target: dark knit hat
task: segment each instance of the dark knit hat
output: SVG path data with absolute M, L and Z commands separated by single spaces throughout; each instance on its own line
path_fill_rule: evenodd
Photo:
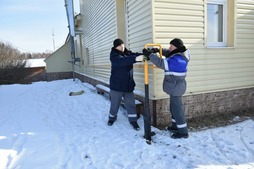
M 115 39 L 113 43 L 114 47 L 115 48 L 120 45 L 125 43 L 120 39 Z
M 174 38 L 174 39 L 170 41 L 170 44 L 174 45 L 175 47 L 180 48 L 183 46 L 184 46 L 183 41 L 182 40 L 178 38 Z

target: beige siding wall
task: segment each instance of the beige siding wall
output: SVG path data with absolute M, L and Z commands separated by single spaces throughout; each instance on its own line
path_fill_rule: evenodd
M 89 76 L 99 78 L 105 80 L 109 80 L 110 70 L 110 64 L 109 55 L 112 45 L 113 40 L 117 37 L 117 29 L 116 6 L 115 1 L 103 0 L 81 0 L 80 3 L 81 7 L 81 11 L 82 17 L 81 26 L 83 30 L 82 47 L 83 48 L 82 52 L 83 60 L 84 60 L 83 73 Z
M 128 29 L 127 28 L 128 45 L 129 49 L 133 51 L 134 52 L 142 52 L 142 48 L 143 49 L 145 44 L 150 43 L 153 41 L 153 34 L 152 13 L 152 1 L 150 0 L 144 0 L 140 1 L 134 0 L 128 0 L 126 1 L 127 17 L 127 22 L 126 22 Z M 138 63 L 134 65 L 134 78 L 137 86 L 136 87 L 137 90 L 144 91 L 144 73 L 143 63 Z M 150 70 L 149 75 L 150 83 L 153 78 L 153 70 Z M 150 90 L 150 94 L 153 95 L 153 85 L 148 89 Z
M 240 0 L 237 1 L 236 6 L 237 7 L 235 20 L 237 37 L 236 35 L 236 47 L 220 48 L 207 48 L 205 41 L 206 28 L 205 25 L 205 5 L 203 0 L 195 0 L 183 1 L 173 0 L 169 1 L 165 0 L 154 0 L 153 12 L 154 24 L 154 43 L 159 43 L 163 45 L 163 47 L 168 48 L 168 44 L 171 39 L 177 37 L 182 39 L 190 50 L 192 55 L 189 65 L 189 69 L 187 78 L 188 86 L 187 94 L 192 94 L 235 89 L 253 87 L 254 85 L 254 56 L 252 49 L 254 46 L 254 1 Z M 162 90 L 163 71 L 159 71 L 155 74 L 157 81 L 149 86 L 154 85 L 154 97 L 159 98 L 167 97 L 166 95 Z
M 182 39 L 192 55 L 189 65 L 189 69 L 187 79 L 188 84 L 187 95 L 210 92 L 254 87 L 254 56 L 252 50 L 254 46 L 254 1 L 246 0 L 229 0 L 230 17 L 235 21 L 229 24 L 229 47 L 225 48 L 206 48 L 206 41 L 206 6 L 206 0 L 194 0 L 182 1 L 176 0 L 121 0 L 121 3 L 110 0 L 81 0 L 82 26 L 83 30 L 82 47 L 82 55 L 84 62 L 84 66 L 78 71 L 92 77 L 103 80 L 108 81 L 110 74 L 110 66 L 109 55 L 113 40 L 118 37 L 124 39 L 128 48 L 135 52 L 141 52 L 144 44 L 151 43 L 158 43 L 168 49 L 170 39 L 177 37 Z M 162 90 L 162 83 L 164 75 L 162 70 L 149 68 L 149 90 L 151 99 L 159 99 L 168 97 Z M 137 84 L 136 90 L 144 91 L 144 83 L 143 64 L 135 64 L 135 69 L 134 77 Z M 124 1 L 126 8 L 126 36 L 121 35 L 124 29 L 119 20 L 123 16 L 115 16 L 123 13 L 120 10 Z M 233 12 L 231 8 L 236 9 Z
M 128 31 L 127 29 L 128 35 L 128 44 L 130 49 L 134 51 L 141 51 L 144 45 L 144 44 L 149 43 L 152 41 L 152 25 L 151 4 L 151 0 L 144 0 L 140 1 L 134 0 L 128 0 L 126 6 L 127 4 L 127 19 Z
M 169 1 L 165 0 L 153 0 L 153 29 L 154 27 L 153 36 L 153 43 L 161 44 L 163 48 L 168 48 L 170 40 L 176 37 L 181 38 L 184 42 L 187 47 L 190 48 L 192 55 L 196 55 L 195 52 L 202 56 L 203 56 L 204 52 L 204 32 L 205 34 L 204 25 L 204 14 L 205 16 L 204 7 L 204 0 L 195 0 L 183 1 L 173 0 Z M 162 70 L 155 68 L 154 70 L 155 76 L 153 81 L 150 85 L 153 89 L 153 95 L 150 97 L 158 98 L 162 98 L 169 97 L 162 91 L 162 85 L 164 76 L 164 72 Z M 191 83 L 187 77 L 188 83 L 188 90 L 190 89 Z M 193 64 L 193 58 L 191 58 L 189 70 L 191 69 L 191 64 Z M 188 77 L 190 76 L 189 72 Z
M 70 44 L 70 42 L 68 42 L 65 44 L 50 56 L 49 57 L 45 59 L 46 65 L 46 71 L 47 73 L 62 72 L 67 72 L 72 71 L 72 64 L 67 61 L 71 61 Z

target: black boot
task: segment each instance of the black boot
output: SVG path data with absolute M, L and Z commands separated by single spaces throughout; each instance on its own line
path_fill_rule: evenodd
M 140 128 L 137 122 L 135 121 L 129 123 L 132 125 L 134 129 L 138 131 L 139 129 L 140 131 Z
M 177 133 L 173 133 L 171 136 L 171 138 L 176 139 L 184 138 L 188 138 L 189 137 L 188 133 L 183 133 L 175 132 Z
M 115 121 L 116 120 L 113 120 L 109 119 L 107 124 L 109 125 L 107 126 L 112 126 Z
M 116 120 L 117 119 L 117 115 L 113 117 L 111 116 L 109 116 L 109 119 L 107 124 L 109 125 L 107 126 L 112 126 L 113 124 Z
M 168 126 L 164 129 L 167 131 L 174 133 L 175 133 L 179 130 L 175 127 L 171 126 Z

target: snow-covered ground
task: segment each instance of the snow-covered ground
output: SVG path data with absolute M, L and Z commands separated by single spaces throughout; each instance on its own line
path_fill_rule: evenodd
M 170 138 L 168 132 L 152 128 L 157 134 L 153 138 L 154 144 L 148 145 L 143 138 L 143 118 L 141 117 L 138 121 L 141 127 L 141 131 L 135 131 L 130 125 L 127 119 L 125 110 L 122 107 L 118 114 L 118 118 L 112 127 L 106 125 L 110 103 L 108 99 L 101 95 L 97 94 L 94 87 L 86 83 L 69 79 L 50 82 L 37 82 L 30 85 L 0 85 L 0 169 L 192 169 L 196 168 L 219 169 L 246 169 L 254 168 L 254 120 L 248 120 L 234 125 L 197 132 L 190 132 L 190 137 L 186 139 L 175 140 Z M 77 96 L 69 96 L 69 92 L 84 90 L 84 94 Z

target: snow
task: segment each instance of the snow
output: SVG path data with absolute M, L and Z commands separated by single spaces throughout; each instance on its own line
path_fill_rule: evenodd
M 143 127 L 143 118 L 141 117 L 138 121 L 141 127 L 141 131 L 135 131 L 128 122 L 125 110 L 121 108 L 118 113 L 118 118 L 113 126 L 107 126 L 107 122 L 110 103 L 109 99 L 101 95 L 97 94 L 95 87 L 89 84 L 81 82 L 77 80 L 68 79 L 49 82 L 38 82 L 28 85 L 0 85 L 0 101 L 1 105 L 0 114 L 0 169 L 172 169 L 249 169 L 254 168 L 254 121 L 250 119 L 240 123 L 224 127 L 195 132 L 190 132 L 190 137 L 187 139 L 181 139 L 175 140 L 170 138 L 170 133 L 154 128 L 151 129 L 157 133 L 152 138 L 154 142 L 150 145 L 146 143 L 143 137 L 144 132 Z M 69 92 L 74 92 L 84 90 L 84 94 L 77 96 L 69 96 Z
M 46 65 L 45 61 L 44 63 L 45 58 L 40 58 L 36 59 L 30 59 L 26 60 L 26 64 L 25 67 L 30 68 L 41 67 L 45 67 Z

